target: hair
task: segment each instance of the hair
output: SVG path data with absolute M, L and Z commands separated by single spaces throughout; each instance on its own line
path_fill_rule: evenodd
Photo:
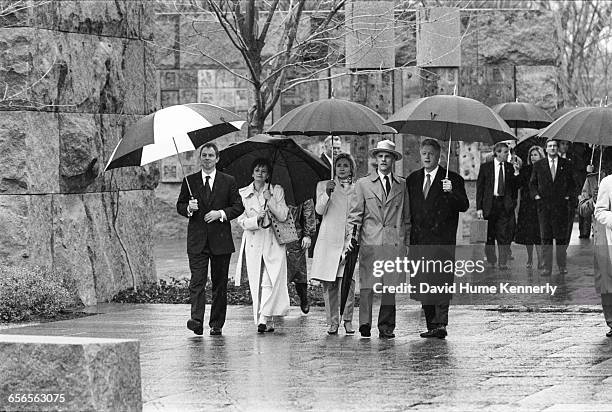
M 256 167 L 261 166 L 266 166 L 268 170 L 268 173 L 269 177 L 272 173 L 272 169 L 273 171 L 272 165 L 269 159 L 261 157 L 254 160 L 251 165 L 251 174 L 253 173 Z
M 350 169 L 350 176 L 352 180 L 355 176 L 356 170 L 356 164 L 353 158 L 350 154 L 345 152 L 340 152 L 342 153 L 337 154 L 335 159 L 334 162 L 334 169 L 336 166 L 336 162 L 337 164 L 338 160 L 345 159 L 349 161 Z
M 499 142 L 494 145 L 493 150 L 494 156 L 496 156 L 496 154 L 495 154 L 499 148 L 506 147 L 504 148 L 509 148 L 508 144 L 507 144 L 503 142 Z
M 219 150 L 216 144 L 212 142 L 207 142 L 201 146 L 199 150 L 199 154 L 201 155 L 202 150 L 205 148 L 212 148 L 214 151 L 217 158 L 219 157 Z
M 441 147 L 438 141 L 434 139 L 427 138 L 421 142 L 420 147 L 421 149 L 425 147 L 426 146 L 430 146 L 434 148 L 439 154 L 441 150 Z
M 533 151 L 537 151 L 540 156 L 541 159 L 544 159 L 546 156 L 543 148 L 539 146 L 535 145 L 531 147 L 530 147 L 527 153 L 527 164 L 531 165 L 532 163 L 531 158 L 531 154 Z

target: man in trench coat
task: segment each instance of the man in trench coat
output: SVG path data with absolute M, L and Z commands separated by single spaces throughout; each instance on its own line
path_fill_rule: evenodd
M 359 260 L 360 292 L 359 330 L 362 337 L 371 337 L 373 294 L 381 292 L 380 285 L 390 286 L 399 284 L 397 273 L 388 273 L 380 277 L 374 271 L 376 261 L 393 260 L 397 257 L 404 257 L 410 230 L 407 207 L 408 203 L 405 188 L 405 179 L 392 173 L 392 165 L 403 157 L 395 148 L 395 144 L 389 140 L 378 142 L 376 148 L 370 150 L 370 155 L 376 159 L 377 170 L 357 181 L 356 186 L 356 201 L 348 217 L 348 227 L 356 226 L 360 245 Z M 395 305 L 395 295 L 391 293 L 382 293 L 378 321 L 379 337 L 385 339 L 394 338 L 396 310 Z

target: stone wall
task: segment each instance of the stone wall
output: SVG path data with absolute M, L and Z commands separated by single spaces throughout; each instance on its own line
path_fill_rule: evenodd
M 3 17 L 0 33 L 0 83 L 11 98 L 0 101 L 0 230 L 0 262 L 7 264 L 35 264 L 55 270 L 74 281 L 76 295 L 85 305 L 107 300 L 119 290 L 156 279 L 152 247 L 154 189 L 160 173 L 156 164 L 143 168 L 125 168 L 104 173 L 103 169 L 112 151 L 128 126 L 157 108 L 157 76 L 154 65 L 152 16 L 142 1 L 124 0 L 113 1 L 79 1 L 31 1 L 32 6 Z

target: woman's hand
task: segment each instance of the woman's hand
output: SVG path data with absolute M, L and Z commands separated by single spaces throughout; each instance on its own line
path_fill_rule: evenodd
M 328 196 L 331 196 L 331 193 L 334 191 L 336 183 L 332 180 L 331 180 L 327 182 L 326 187 L 326 192 Z
M 272 198 L 272 194 L 269 189 L 267 189 L 263 191 L 263 196 L 266 201 L 268 201 Z

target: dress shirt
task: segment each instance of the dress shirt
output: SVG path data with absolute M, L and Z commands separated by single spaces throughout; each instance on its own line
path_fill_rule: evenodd
M 216 175 L 216 169 L 215 169 L 209 174 L 205 173 L 204 170 L 201 170 L 202 180 L 204 185 L 206 185 L 206 177 L 209 176 L 209 183 L 211 191 L 212 196 L 212 192 Z M 226 220 L 227 220 L 226 214 L 223 210 L 219 210 L 221 217 L 218 219 L 222 222 Z M 190 218 L 193 214 L 193 212 L 188 208 L 188 215 Z
M 439 164 L 438 166 L 430 172 L 427 172 L 424 168 L 424 175 L 422 187 L 422 191 L 424 191 L 426 182 L 427 182 L 427 176 L 429 173 L 430 177 L 430 181 L 432 186 L 433 184 L 433 182 L 439 169 Z
M 382 185 L 383 187 L 383 191 L 387 197 L 389 194 L 390 193 L 386 193 L 385 183 L 385 175 L 378 171 L 377 172 L 379 177 Z M 386 176 L 388 176 L 391 189 L 392 189 L 393 185 L 393 178 L 392 173 L 390 173 Z
M 498 190 L 499 178 L 500 166 L 501 162 L 496 158 L 494 158 L 494 193 L 493 191 L 494 196 L 498 196 Z M 504 180 L 504 185 L 506 182 L 506 177 L 504 172 L 502 175 L 502 179 Z

